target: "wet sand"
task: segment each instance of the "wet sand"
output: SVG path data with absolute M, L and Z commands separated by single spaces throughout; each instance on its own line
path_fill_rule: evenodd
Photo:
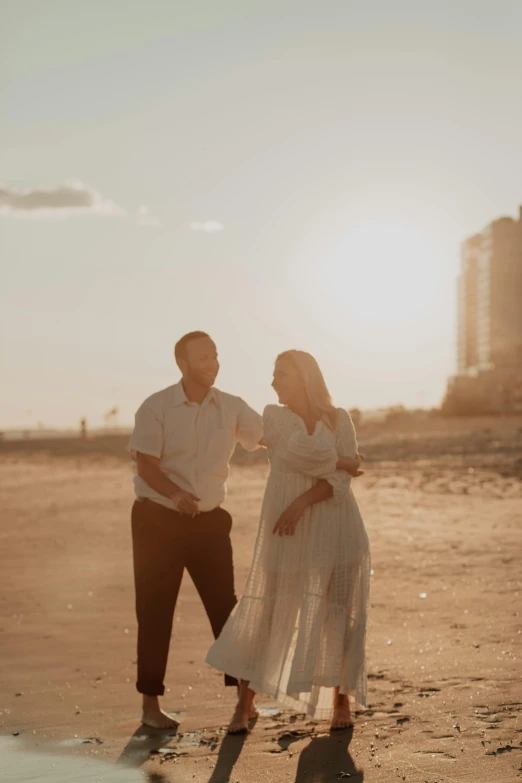
M 129 514 L 132 501 L 131 476 L 121 437 L 91 441 L 0 443 L 2 524 L 0 599 L 0 732 L 17 744 L 5 757 L 33 758 L 38 780 L 67 779 L 57 767 L 45 766 L 36 752 L 68 758 L 70 780 L 98 780 L 104 773 L 85 767 L 85 758 L 130 767 L 121 780 L 139 780 L 139 769 L 152 780 L 203 783 L 269 783 L 349 780 L 382 783 L 405 780 L 411 783 L 509 783 L 522 780 L 521 667 L 522 419 L 435 421 L 361 427 L 360 446 L 367 454 L 366 474 L 354 485 L 371 540 L 373 574 L 368 642 L 369 704 L 352 731 L 330 734 L 326 724 L 278 711 L 276 703 L 260 696 L 263 713 L 248 737 L 227 737 L 224 732 L 235 698 L 222 687 L 221 677 L 202 662 L 213 637 L 191 581 L 185 576 L 174 622 L 165 705 L 181 722 L 176 736 L 141 729 L 138 697 L 134 689 L 136 623 L 134 618 Z M 237 589 L 242 590 L 252 553 L 267 465 L 254 459 L 232 467 L 227 506 L 235 520 L 233 532 Z M 29 780 L 26 764 L 3 767 L 5 780 Z

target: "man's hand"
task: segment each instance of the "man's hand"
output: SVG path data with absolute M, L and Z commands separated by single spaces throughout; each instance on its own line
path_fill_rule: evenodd
M 198 503 L 201 499 L 191 493 L 180 488 L 178 488 L 175 492 L 170 495 L 170 497 L 175 503 L 177 511 L 183 514 L 194 516 L 199 513 Z
M 161 470 L 159 465 L 160 458 L 138 452 L 136 456 L 138 473 L 147 485 L 160 494 L 174 501 L 177 510 L 181 513 L 191 515 L 199 514 L 198 502 L 201 500 L 193 494 L 184 490 L 168 478 Z
M 349 473 L 353 477 L 357 477 L 363 475 L 364 471 L 360 470 L 361 461 L 365 457 L 359 453 L 355 458 L 347 457 L 341 457 L 337 464 L 337 469 L 342 470 Z
M 273 534 L 278 533 L 279 536 L 288 535 L 294 535 L 298 523 L 307 507 L 308 506 L 297 497 L 280 516 L 273 529 Z
M 364 471 L 360 469 L 361 462 L 365 459 L 364 455 L 360 453 L 357 453 L 356 458 L 358 462 L 358 467 L 356 471 L 357 472 L 350 474 L 354 477 L 357 477 L 364 474 Z

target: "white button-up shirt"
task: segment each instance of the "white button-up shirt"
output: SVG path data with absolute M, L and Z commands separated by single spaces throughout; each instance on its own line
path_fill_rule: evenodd
M 171 480 L 183 489 L 192 493 L 201 499 L 198 505 L 200 511 L 208 511 L 222 504 L 226 495 L 226 483 L 229 473 L 229 462 L 238 441 L 248 451 L 255 450 L 263 436 L 262 417 L 252 409 L 240 398 L 212 388 L 201 404 L 188 401 L 181 381 L 154 394 L 144 401 L 136 413 L 134 431 L 130 439 L 129 448 L 133 455 L 138 452 L 159 458 L 159 469 Z M 137 497 L 150 499 L 166 507 L 175 509 L 175 502 L 158 493 L 146 484 L 135 469 L 134 485 Z

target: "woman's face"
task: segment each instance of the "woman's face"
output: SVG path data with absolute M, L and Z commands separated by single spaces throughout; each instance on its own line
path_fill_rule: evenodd
M 303 385 L 302 379 L 297 369 L 292 362 L 286 359 L 280 359 L 275 365 L 273 376 L 272 386 L 277 394 L 281 404 L 286 405 L 301 392 Z

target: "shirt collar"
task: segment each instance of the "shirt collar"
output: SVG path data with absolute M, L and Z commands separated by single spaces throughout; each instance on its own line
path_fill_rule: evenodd
M 181 380 L 172 387 L 172 407 L 178 407 L 184 404 L 191 404 L 187 397 Z M 213 402 L 219 405 L 219 397 L 216 390 L 213 386 L 204 401 L 205 402 Z

